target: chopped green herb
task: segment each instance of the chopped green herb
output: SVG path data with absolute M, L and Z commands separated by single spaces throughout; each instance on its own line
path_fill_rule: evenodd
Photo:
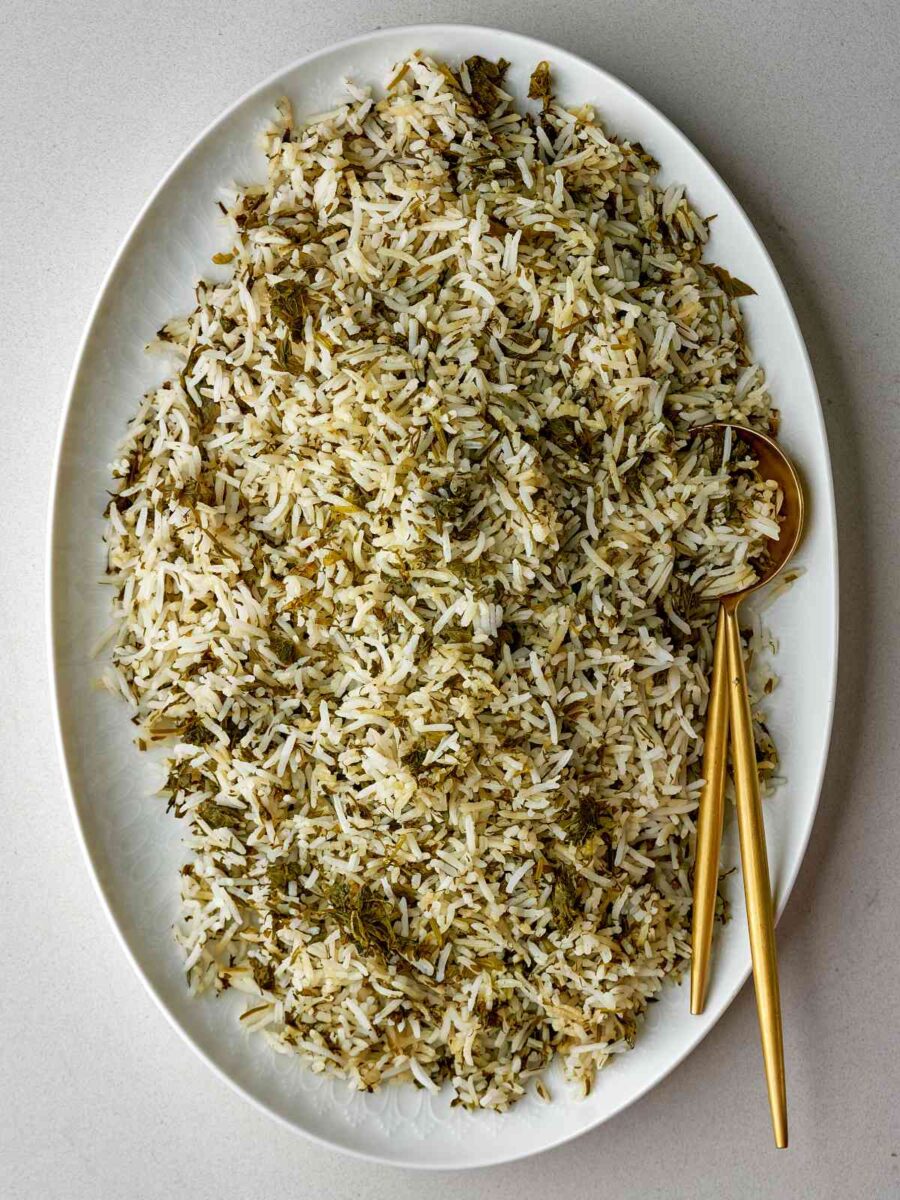
M 403 764 L 408 767 L 413 774 L 418 775 L 422 772 L 428 752 L 428 747 L 422 746 L 416 746 L 402 757 Z
M 610 828 L 611 819 L 599 802 L 589 796 L 582 796 L 561 818 L 558 823 L 565 831 L 569 839 L 577 846 L 582 846 L 589 842 L 595 835 Z
M 734 299 L 753 295 L 757 295 L 756 291 L 749 285 L 738 278 L 733 276 L 724 268 L 715 264 L 707 264 L 707 269 L 716 277 L 725 293 Z
M 307 289 L 301 282 L 286 279 L 272 286 L 269 291 L 271 312 L 276 319 L 284 323 L 293 339 L 302 340 L 306 318 L 310 310 L 306 299 Z
M 271 634 L 269 641 L 271 648 L 280 662 L 286 666 L 294 664 L 299 656 L 299 649 L 293 639 L 280 633 Z
M 555 868 L 555 878 L 550 901 L 551 911 L 556 928 L 561 932 L 566 933 L 583 911 L 575 873 L 570 867 L 560 864 Z
M 387 901 L 374 895 L 368 885 L 357 885 L 340 878 L 328 888 L 327 895 L 331 914 L 347 936 L 353 940 L 361 951 L 376 954 L 385 959 L 398 952 L 399 938 L 393 927 L 394 909 Z
M 302 360 L 292 352 L 292 343 L 290 335 L 286 335 L 277 342 L 274 360 L 281 369 L 293 375 L 299 375 L 302 369 Z
M 660 163 L 644 148 L 641 142 L 635 140 L 630 143 L 632 150 L 644 159 L 649 173 L 654 173 L 659 170 Z
M 245 194 L 242 199 L 242 211 L 235 215 L 235 220 L 240 229 L 251 229 L 266 224 L 267 192 L 263 192 L 255 195 Z
M 263 963 L 255 959 L 251 959 L 250 964 L 253 977 L 256 984 L 262 991 L 272 991 L 275 981 L 275 972 L 272 963 Z
M 188 761 L 174 762 L 170 763 L 166 782 L 161 790 L 162 794 L 174 795 L 181 791 L 188 791 L 195 787 L 202 779 L 202 773 Z
M 699 598 L 688 580 L 673 575 L 670 580 L 667 594 L 673 608 L 682 619 L 687 621 L 695 612 L 700 602 Z
M 202 746 L 210 744 L 216 741 L 216 735 L 203 721 L 199 716 L 193 715 L 180 730 L 182 741 L 197 746 Z
M 210 506 L 215 505 L 215 485 L 213 481 L 204 475 L 199 478 L 192 478 L 186 481 L 181 489 L 180 498 L 184 504 L 193 506 L 199 504 Z
M 538 63 L 530 78 L 528 94 L 529 99 L 540 101 L 545 112 L 552 102 L 552 84 L 550 67 L 548 62 L 544 60 Z
M 290 882 L 299 882 L 305 873 L 299 862 L 282 859 L 269 865 L 267 872 L 268 881 L 272 886 L 285 891 Z
M 469 97 L 474 111 L 478 116 L 485 118 L 492 114 L 498 103 L 498 90 L 502 84 L 509 63 L 501 58 L 496 63 L 476 55 L 464 60 L 470 83 Z
M 238 810 L 221 805 L 215 802 L 206 800 L 202 802 L 192 811 L 213 829 L 229 827 L 233 828 L 242 825 L 242 815 Z

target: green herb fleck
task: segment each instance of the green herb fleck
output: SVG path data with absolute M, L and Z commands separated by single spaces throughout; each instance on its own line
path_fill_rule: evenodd
M 688 580 L 673 575 L 670 580 L 667 595 L 670 600 L 672 607 L 683 620 L 688 621 L 695 613 L 699 604 L 699 597 Z
M 552 83 L 549 63 L 545 60 L 538 63 L 530 78 L 528 94 L 529 99 L 541 101 L 542 108 L 545 112 L 552 102 Z
M 569 840 L 579 847 L 589 842 L 595 835 L 608 829 L 610 824 L 610 819 L 600 803 L 589 796 L 582 796 L 561 818 L 558 823 L 565 831 Z
M 292 352 L 292 343 L 290 335 L 286 335 L 277 342 L 274 357 L 275 364 L 282 370 L 293 375 L 299 375 L 302 368 L 302 360 Z
M 270 288 L 270 304 L 272 315 L 285 324 L 292 338 L 299 341 L 303 335 L 305 322 L 309 309 L 306 297 L 306 288 L 302 283 L 292 280 L 279 282 Z
M 290 882 L 299 882 L 305 873 L 299 862 L 282 859 L 269 865 L 267 872 L 268 881 L 272 886 L 285 891 Z
M 187 395 L 187 380 L 192 373 L 195 365 L 204 348 L 196 345 L 189 351 L 185 365 L 178 377 L 181 387 Z
M 208 506 L 215 506 L 215 483 L 207 477 L 202 477 L 198 479 L 192 478 L 186 481 L 182 487 L 179 496 L 180 501 L 184 504 L 194 506 L 199 503 Z
M 218 804 L 212 801 L 203 801 L 194 809 L 194 813 L 213 829 L 238 827 L 242 822 L 242 815 L 238 810 Z
M 272 991 L 275 980 L 274 966 L 270 963 L 263 963 L 255 959 L 251 959 L 250 964 L 253 977 L 256 984 L 262 991 Z
M 556 417 L 545 421 L 541 428 L 540 435 L 567 454 L 576 458 L 582 462 L 589 462 L 593 453 L 593 442 L 591 436 L 580 423 L 566 417 Z
M 164 794 L 174 795 L 181 791 L 188 791 L 201 781 L 202 777 L 201 773 L 187 761 L 174 762 L 170 763 L 166 783 L 160 791 Z
M 649 173 L 654 173 L 659 170 L 660 163 L 644 148 L 641 142 L 635 140 L 630 142 L 631 149 L 644 160 Z
M 510 63 L 502 58 L 495 63 L 476 54 L 464 61 L 470 80 L 470 91 L 469 96 L 472 107 L 476 115 L 486 119 L 492 114 L 498 102 L 498 91 Z
M 269 639 L 270 645 L 277 658 L 285 667 L 294 664 L 299 656 L 299 649 L 293 640 L 289 637 L 276 632 Z
M 266 224 L 267 194 L 264 192 L 254 195 L 245 194 L 242 198 L 242 211 L 235 215 L 235 220 L 238 226 L 243 229 L 250 229 Z
M 327 897 L 330 913 L 346 935 L 353 940 L 361 951 L 378 955 L 385 959 L 398 952 L 399 940 L 393 926 L 394 910 L 387 901 L 374 895 L 368 885 L 349 884 L 343 879 L 338 879 L 328 888 Z
M 432 505 L 435 515 L 439 519 L 445 524 L 452 525 L 457 525 L 471 508 L 471 503 L 467 494 L 457 495 L 449 492 L 445 495 L 438 495 L 433 498 Z
M 425 762 L 428 752 L 428 748 L 424 746 L 415 746 L 412 750 L 402 756 L 402 760 L 403 764 L 408 767 L 413 774 L 417 776 L 425 769 Z
M 180 731 L 182 741 L 197 746 L 202 746 L 210 744 L 216 741 L 216 734 L 209 729 L 199 717 L 195 715 L 190 718 Z
M 199 424 L 202 433 L 207 434 L 214 428 L 217 422 L 219 414 L 219 404 L 213 400 L 208 398 L 204 398 L 199 410 Z
M 749 285 L 738 278 L 733 276 L 724 268 L 716 264 L 707 264 L 707 269 L 715 276 L 723 290 L 729 297 L 736 298 L 757 295 L 756 291 Z
M 570 867 L 563 865 L 557 865 L 555 873 L 555 878 L 550 901 L 551 911 L 556 928 L 561 932 L 567 932 L 582 912 L 582 905 L 577 885 L 576 875 Z

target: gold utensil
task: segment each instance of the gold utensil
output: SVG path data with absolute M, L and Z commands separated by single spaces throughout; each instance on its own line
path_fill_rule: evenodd
M 782 1029 L 772 902 L 751 715 L 738 622 L 738 610 L 745 596 L 770 582 L 786 565 L 799 543 L 804 521 L 804 495 L 794 466 L 771 437 L 741 426 L 716 423 L 703 426 L 696 433 L 730 429 L 734 437 L 742 439 L 758 462 L 757 474 L 776 483 L 783 495 L 779 539 L 773 542 L 762 575 L 751 587 L 721 598 L 717 625 L 704 757 L 704 784 L 699 809 L 694 881 L 691 986 L 691 1012 L 702 1013 L 708 985 L 712 931 L 717 893 L 719 854 L 723 823 L 727 733 L 730 724 L 738 826 L 754 980 L 765 1069 L 776 1147 L 785 1148 L 788 1140 Z

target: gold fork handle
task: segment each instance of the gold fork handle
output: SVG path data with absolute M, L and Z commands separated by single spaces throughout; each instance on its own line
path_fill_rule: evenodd
M 737 615 L 738 601 L 728 597 L 722 605 L 728 654 L 729 703 L 734 776 L 742 866 L 755 989 L 767 1085 L 776 1147 L 785 1148 L 788 1141 L 783 1042 L 772 899 L 768 868 L 764 825 L 760 797 L 752 722 Z
M 719 857 L 722 836 L 729 711 L 728 698 L 728 662 L 724 606 L 720 606 L 715 642 L 713 670 L 708 705 L 703 764 L 704 786 L 700 798 L 694 871 L 693 900 L 691 979 L 691 1012 L 698 1015 L 704 1011 L 709 979 L 712 936 L 717 896 Z

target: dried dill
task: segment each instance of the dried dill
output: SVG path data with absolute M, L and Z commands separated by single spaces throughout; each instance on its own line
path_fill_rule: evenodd
M 499 628 L 497 640 L 499 646 L 508 646 L 511 654 L 514 654 L 523 647 L 524 643 L 521 629 L 519 625 L 513 622 L 504 622 Z
M 593 456 L 593 439 L 581 423 L 567 417 L 554 417 L 544 422 L 540 431 L 540 436 L 553 444 L 560 450 L 583 463 L 590 462 Z
M 200 504 L 212 507 L 216 502 L 214 482 L 205 476 L 200 478 L 192 478 L 186 481 L 181 488 L 179 498 L 183 504 L 193 506 Z
M 773 562 L 773 556 L 774 546 L 772 540 L 767 540 L 758 552 L 750 556 L 747 561 L 759 577 L 765 576 L 771 567 Z
M 242 211 L 236 214 L 234 219 L 239 228 L 245 230 L 255 228 L 265 224 L 267 213 L 259 210 L 268 208 L 267 203 L 268 197 L 264 190 L 262 193 L 254 195 L 245 194 L 242 199 Z
M 659 162 L 647 151 L 640 141 L 630 141 L 631 150 L 645 161 L 649 173 L 654 173 L 658 171 L 660 166 Z
M 776 766 L 779 760 L 777 750 L 768 728 L 764 722 L 758 719 L 754 723 L 754 732 L 755 754 L 758 765 L 768 764 L 772 767 Z
M 610 817 L 604 810 L 601 804 L 589 796 L 582 796 L 557 822 L 566 833 L 568 840 L 578 846 L 584 846 L 599 833 L 608 831 L 610 824 Z
M 270 885 L 284 891 L 291 882 L 298 882 L 304 877 L 304 871 L 299 862 L 282 859 L 270 864 L 267 870 L 267 878 Z
M 412 773 L 417 776 L 425 769 L 425 760 L 428 754 L 428 747 L 420 746 L 415 746 L 412 750 L 402 756 L 401 762 L 409 768 Z
M 527 98 L 541 102 L 543 111 L 547 110 L 553 101 L 551 72 L 549 62 L 542 60 L 536 66 L 530 78 Z
M 125 488 L 133 487 L 144 473 L 148 462 L 143 446 L 136 446 L 130 458 L 128 458 L 128 468 L 125 478 Z
M 479 55 L 475 55 L 465 60 L 465 66 L 468 73 L 470 84 L 469 98 L 474 112 L 478 117 L 487 118 L 492 114 L 498 103 L 498 90 L 501 86 L 510 63 L 503 59 L 493 62 Z
M 582 912 L 582 905 L 577 885 L 577 877 L 571 867 L 557 864 L 550 902 L 551 911 L 555 927 L 561 932 L 567 932 Z
M 736 298 L 757 295 L 756 291 L 748 284 L 736 277 L 731 275 L 726 269 L 716 264 L 706 264 L 706 269 L 715 276 L 723 290 L 729 297 Z
M 293 639 L 280 633 L 270 635 L 269 642 L 271 649 L 281 663 L 285 666 L 293 665 L 299 657 L 299 649 Z
M 209 434 L 217 423 L 220 410 L 219 404 L 210 398 L 202 396 L 200 406 L 192 409 L 192 414 L 197 423 L 199 431 L 203 435 Z
M 261 991 L 272 991 L 275 981 L 275 973 L 274 968 L 271 963 L 264 963 L 256 959 L 250 959 L 250 966 L 254 981 Z
M 329 888 L 326 894 L 330 913 L 345 934 L 354 941 L 362 952 L 378 954 L 385 959 L 398 952 L 399 940 L 393 926 L 394 910 L 387 900 L 375 896 L 368 885 L 349 884 L 343 879 L 338 879 Z
M 277 342 L 274 357 L 275 363 L 284 371 L 293 375 L 299 375 L 302 369 L 302 360 L 292 352 L 292 343 L 290 335 L 286 335 Z
M 182 741 L 199 747 L 210 744 L 216 741 L 216 735 L 198 716 L 194 715 L 180 728 L 180 736 Z
M 197 790 L 203 779 L 202 774 L 186 762 L 176 763 L 172 762 L 170 766 L 166 781 L 160 790 L 160 794 L 169 798 L 166 807 L 166 813 L 172 812 L 179 819 L 187 815 L 188 809 L 184 801 L 184 794 Z
M 541 435 L 549 440 L 551 440 L 562 448 L 568 447 L 575 444 L 576 435 L 573 423 L 569 418 L 551 418 L 542 424 Z
M 612 1018 L 616 1025 L 621 1039 L 625 1041 L 629 1048 L 633 1048 L 635 1043 L 637 1028 L 637 1018 L 633 1012 L 618 1013 Z
M 735 872 L 737 868 L 732 868 L 719 874 L 717 885 L 716 901 L 714 915 L 716 920 L 723 925 L 727 924 L 731 919 L 731 906 L 725 894 L 725 882 L 729 876 Z
M 203 777 L 201 772 L 188 761 L 170 761 L 166 782 L 160 790 L 161 794 L 175 795 L 180 791 L 188 791 L 200 783 Z
M 271 286 L 269 290 L 270 306 L 273 316 L 284 323 L 293 339 L 300 340 L 303 336 L 306 317 L 310 311 L 307 301 L 307 289 L 302 283 L 292 280 L 286 280 Z
M 724 456 L 725 438 L 725 430 L 719 426 L 706 432 L 701 429 L 698 435 L 702 437 L 702 445 L 713 464 L 721 463 Z
M 667 595 L 673 609 L 683 620 L 688 621 L 695 614 L 701 603 L 700 599 L 689 581 L 681 577 L 673 575 L 670 579 Z
M 225 828 L 234 828 L 242 825 L 242 815 L 238 810 L 221 805 L 213 801 L 204 800 L 192 811 L 209 826 L 214 829 Z
M 447 1081 L 453 1079 L 457 1070 L 456 1061 L 452 1053 L 448 1051 L 443 1051 L 438 1057 L 435 1062 L 431 1077 L 438 1084 L 442 1084 Z
M 687 580 L 673 575 L 670 581 L 668 590 L 663 599 L 663 611 L 661 615 L 664 631 L 671 641 L 675 649 L 679 650 L 695 641 L 698 632 L 693 623 L 705 604 Z M 679 622 L 692 626 L 692 632 L 685 631 Z M 672 619 L 674 615 L 678 621 Z
M 187 395 L 188 390 L 187 385 L 187 380 L 191 375 L 198 359 L 203 352 L 204 348 L 195 344 L 189 351 L 185 364 L 178 376 L 178 380 L 183 390 Z
M 471 507 L 471 502 L 466 494 L 455 494 L 448 490 L 445 494 L 439 494 L 432 499 L 432 506 L 436 518 L 449 525 L 457 525 L 463 517 L 467 514 Z
M 491 566 L 482 558 L 478 558 L 471 561 L 455 560 L 452 568 L 457 578 L 473 584 L 481 582 Z M 476 591 L 477 596 L 482 594 Z

